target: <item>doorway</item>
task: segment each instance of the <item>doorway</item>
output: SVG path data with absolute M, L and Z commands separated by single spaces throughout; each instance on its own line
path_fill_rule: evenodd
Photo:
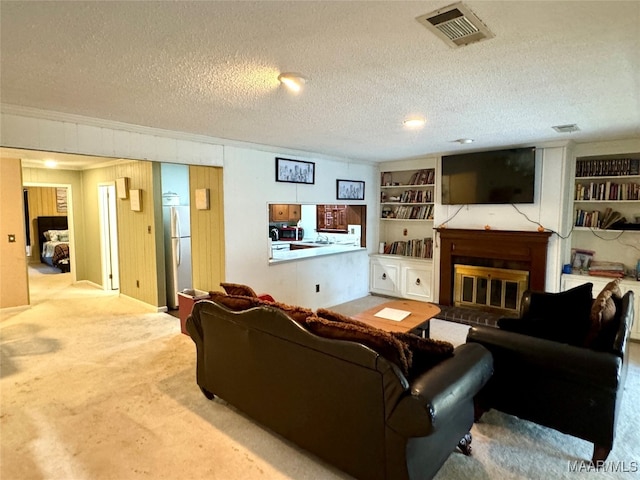
M 102 275 L 102 283 L 104 290 L 119 290 L 118 243 L 116 202 L 116 196 L 115 183 L 98 184 L 98 193 L 101 253 Z

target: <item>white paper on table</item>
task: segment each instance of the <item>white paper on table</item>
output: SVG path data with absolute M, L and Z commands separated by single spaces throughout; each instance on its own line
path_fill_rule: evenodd
M 405 318 L 411 314 L 411 312 L 390 308 L 385 308 L 375 314 L 373 316 L 390 320 L 397 321 L 401 321 Z

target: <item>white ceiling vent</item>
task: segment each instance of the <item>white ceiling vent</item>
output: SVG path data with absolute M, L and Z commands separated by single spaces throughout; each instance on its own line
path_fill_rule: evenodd
M 562 125 L 552 126 L 552 127 L 556 132 L 561 133 L 570 133 L 575 132 L 580 130 L 577 124 L 565 124 L 567 125 Z
M 448 6 L 427 14 L 417 17 L 416 20 L 422 24 L 428 29 L 433 32 L 450 46 L 455 48 L 486 39 L 492 38 L 495 36 L 480 19 L 467 7 L 463 3 L 459 2 Z

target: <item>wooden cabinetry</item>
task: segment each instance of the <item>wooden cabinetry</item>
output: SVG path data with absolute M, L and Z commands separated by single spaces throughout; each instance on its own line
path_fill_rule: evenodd
M 586 283 L 593 283 L 593 296 L 596 297 L 600 292 L 612 279 L 608 278 L 585 275 L 567 274 L 563 274 L 561 282 L 561 290 L 565 291 Z M 626 278 L 621 280 L 620 284 L 620 288 L 623 294 L 630 290 L 634 292 L 634 321 L 630 337 L 640 341 L 640 282 L 633 279 Z
M 269 220 L 272 222 L 296 222 L 300 220 L 301 216 L 301 206 L 298 204 L 271 204 L 269 208 L 270 208 L 270 216 Z
M 317 215 L 317 232 L 347 233 L 347 216 L 348 205 L 317 205 L 316 209 Z

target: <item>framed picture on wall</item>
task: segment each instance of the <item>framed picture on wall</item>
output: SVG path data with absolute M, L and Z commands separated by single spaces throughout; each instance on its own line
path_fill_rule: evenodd
M 314 184 L 315 182 L 315 163 L 311 162 L 287 159 L 276 157 L 276 181 L 279 182 Z
M 67 213 L 67 187 L 57 187 L 56 190 L 56 211 L 59 213 Z
M 337 200 L 364 200 L 364 196 L 365 182 L 363 181 L 348 180 L 338 179 L 336 182 Z

